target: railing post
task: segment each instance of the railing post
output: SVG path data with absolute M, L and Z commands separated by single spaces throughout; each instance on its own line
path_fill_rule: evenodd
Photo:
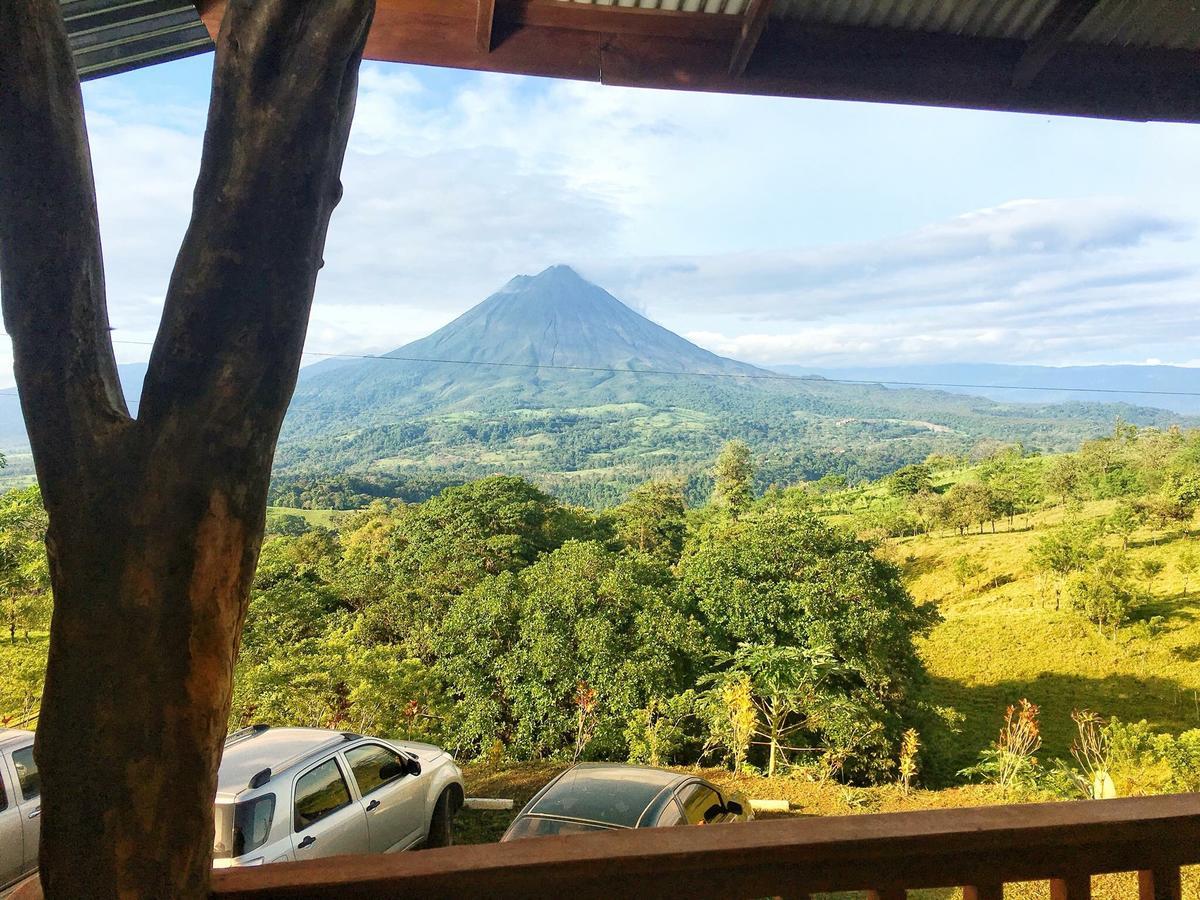
M 963 895 L 963 900 L 1003 900 L 1003 884 L 999 883 L 984 883 L 976 885 L 967 885 L 962 887 Z
M 1068 876 L 1052 879 L 1050 883 L 1051 891 L 1051 900 L 1091 900 L 1091 892 L 1090 875 L 1077 873 Z
M 1181 900 L 1182 896 L 1180 868 L 1176 866 L 1166 866 L 1138 871 L 1139 900 Z

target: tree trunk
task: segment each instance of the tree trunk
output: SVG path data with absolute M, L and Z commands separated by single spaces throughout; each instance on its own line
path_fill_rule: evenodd
M 0 268 L 5 324 L 13 339 L 17 380 L 49 522 L 47 546 L 55 602 L 46 682 L 35 752 L 42 778 L 41 879 L 49 898 L 206 897 L 211 868 L 214 791 L 229 707 L 237 646 L 264 526 L 266 495 L 275 442 L 294 385 L 329 216 L 340 195 L 339 175 L 356 94 L 357 72 L 374 0 L 232 0 L 218 43 L 210 113 L 192 219 L 172 277 L 136 420 L 126 412 L 109 338 L 94 190 L 78 85 L 56 0 L 0 0 Z

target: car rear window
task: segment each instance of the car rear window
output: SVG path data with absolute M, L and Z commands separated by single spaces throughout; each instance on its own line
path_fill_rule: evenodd
M 614 767 L 601 769 L 577 769 L 569 771 L 556 782 L 529 812 L 591 821 L 628 827 L 635 827 L 648 806 L 664 789 L 671 779 L 640 769 L 623 769 Z
M 214 859 L 236 858 L 252 851 L 263 845 L 268 839 L 275 812 L 276 799 L 274 794 L 269 794 L 235 804 L 215 804 Z
M 511 840 L 544 836 L 585 833 L 613 830 L 604 826 L 581 822 L 544 818 L 537 816 L 525 816 L 516 821 L 506 836 L 506 840 Z

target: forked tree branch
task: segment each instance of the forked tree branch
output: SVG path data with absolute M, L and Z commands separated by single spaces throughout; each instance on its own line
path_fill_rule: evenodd
M 0 284 L 5 325 L 13 341 L 16 375 L 39 474 L 49 504 L 55 502 L 57 489 L 83 466 L 107 436 L 129 423 L 110 342 L 94 186 L 80 90 L 57 0 L 0 0 L 0 251 Z
M 212 439 L 225 441 L 235 454 L 268 436 L 271 449 L 294 386 L 329 218 L 341 195 L 339 175 L 352 117 L 359 63 L 374 8 L 373 0 L 231 0 L 219 37 L 208 125 L 191 222 L 173 272 L 161 327 L 150 362 L 139 417 L 150 428 L 203 415 Z

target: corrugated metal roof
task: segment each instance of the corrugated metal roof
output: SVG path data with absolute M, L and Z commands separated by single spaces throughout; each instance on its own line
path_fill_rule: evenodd
M 1052 5 L 1044 0 L 777 0 L 776 9 L 781 17 L 802 22 L 937 32 L 970 36 L 1027 39 L 1033 35 Z
M 744 12 L 749 4 L 750 0 L 559 0 L 559 2 L 601 6 L 648 9 L 657 9 L 673 12 L 677 11 L 719 14 L 739 15 Z
M 1045 0 L 775 0 L 773 16 L 801 23 L 922 31 L 980 37 L 1030 40 L 1054 4 Z M 1200 0 L 1101 0 L 1072 37 L 1074 41 L 1106 46 L 1153 47 L 1200 50 Z M 750 0 L 560 0 L 558 2 L 677 11 L 736 14 L 744 12 Z
M 214 46 L 194 4 L 185 0 L 59 0 L 79 76 L 85 80 L 210 51 Z
M 1105 45 L 1139 47 L 1165 47 L 1177 49 L 1200 49 L 1200 3 L 1195 0 L 1102 0 L 1097 7 L 1082 24 L 1073 37 L 1077 41 Z

